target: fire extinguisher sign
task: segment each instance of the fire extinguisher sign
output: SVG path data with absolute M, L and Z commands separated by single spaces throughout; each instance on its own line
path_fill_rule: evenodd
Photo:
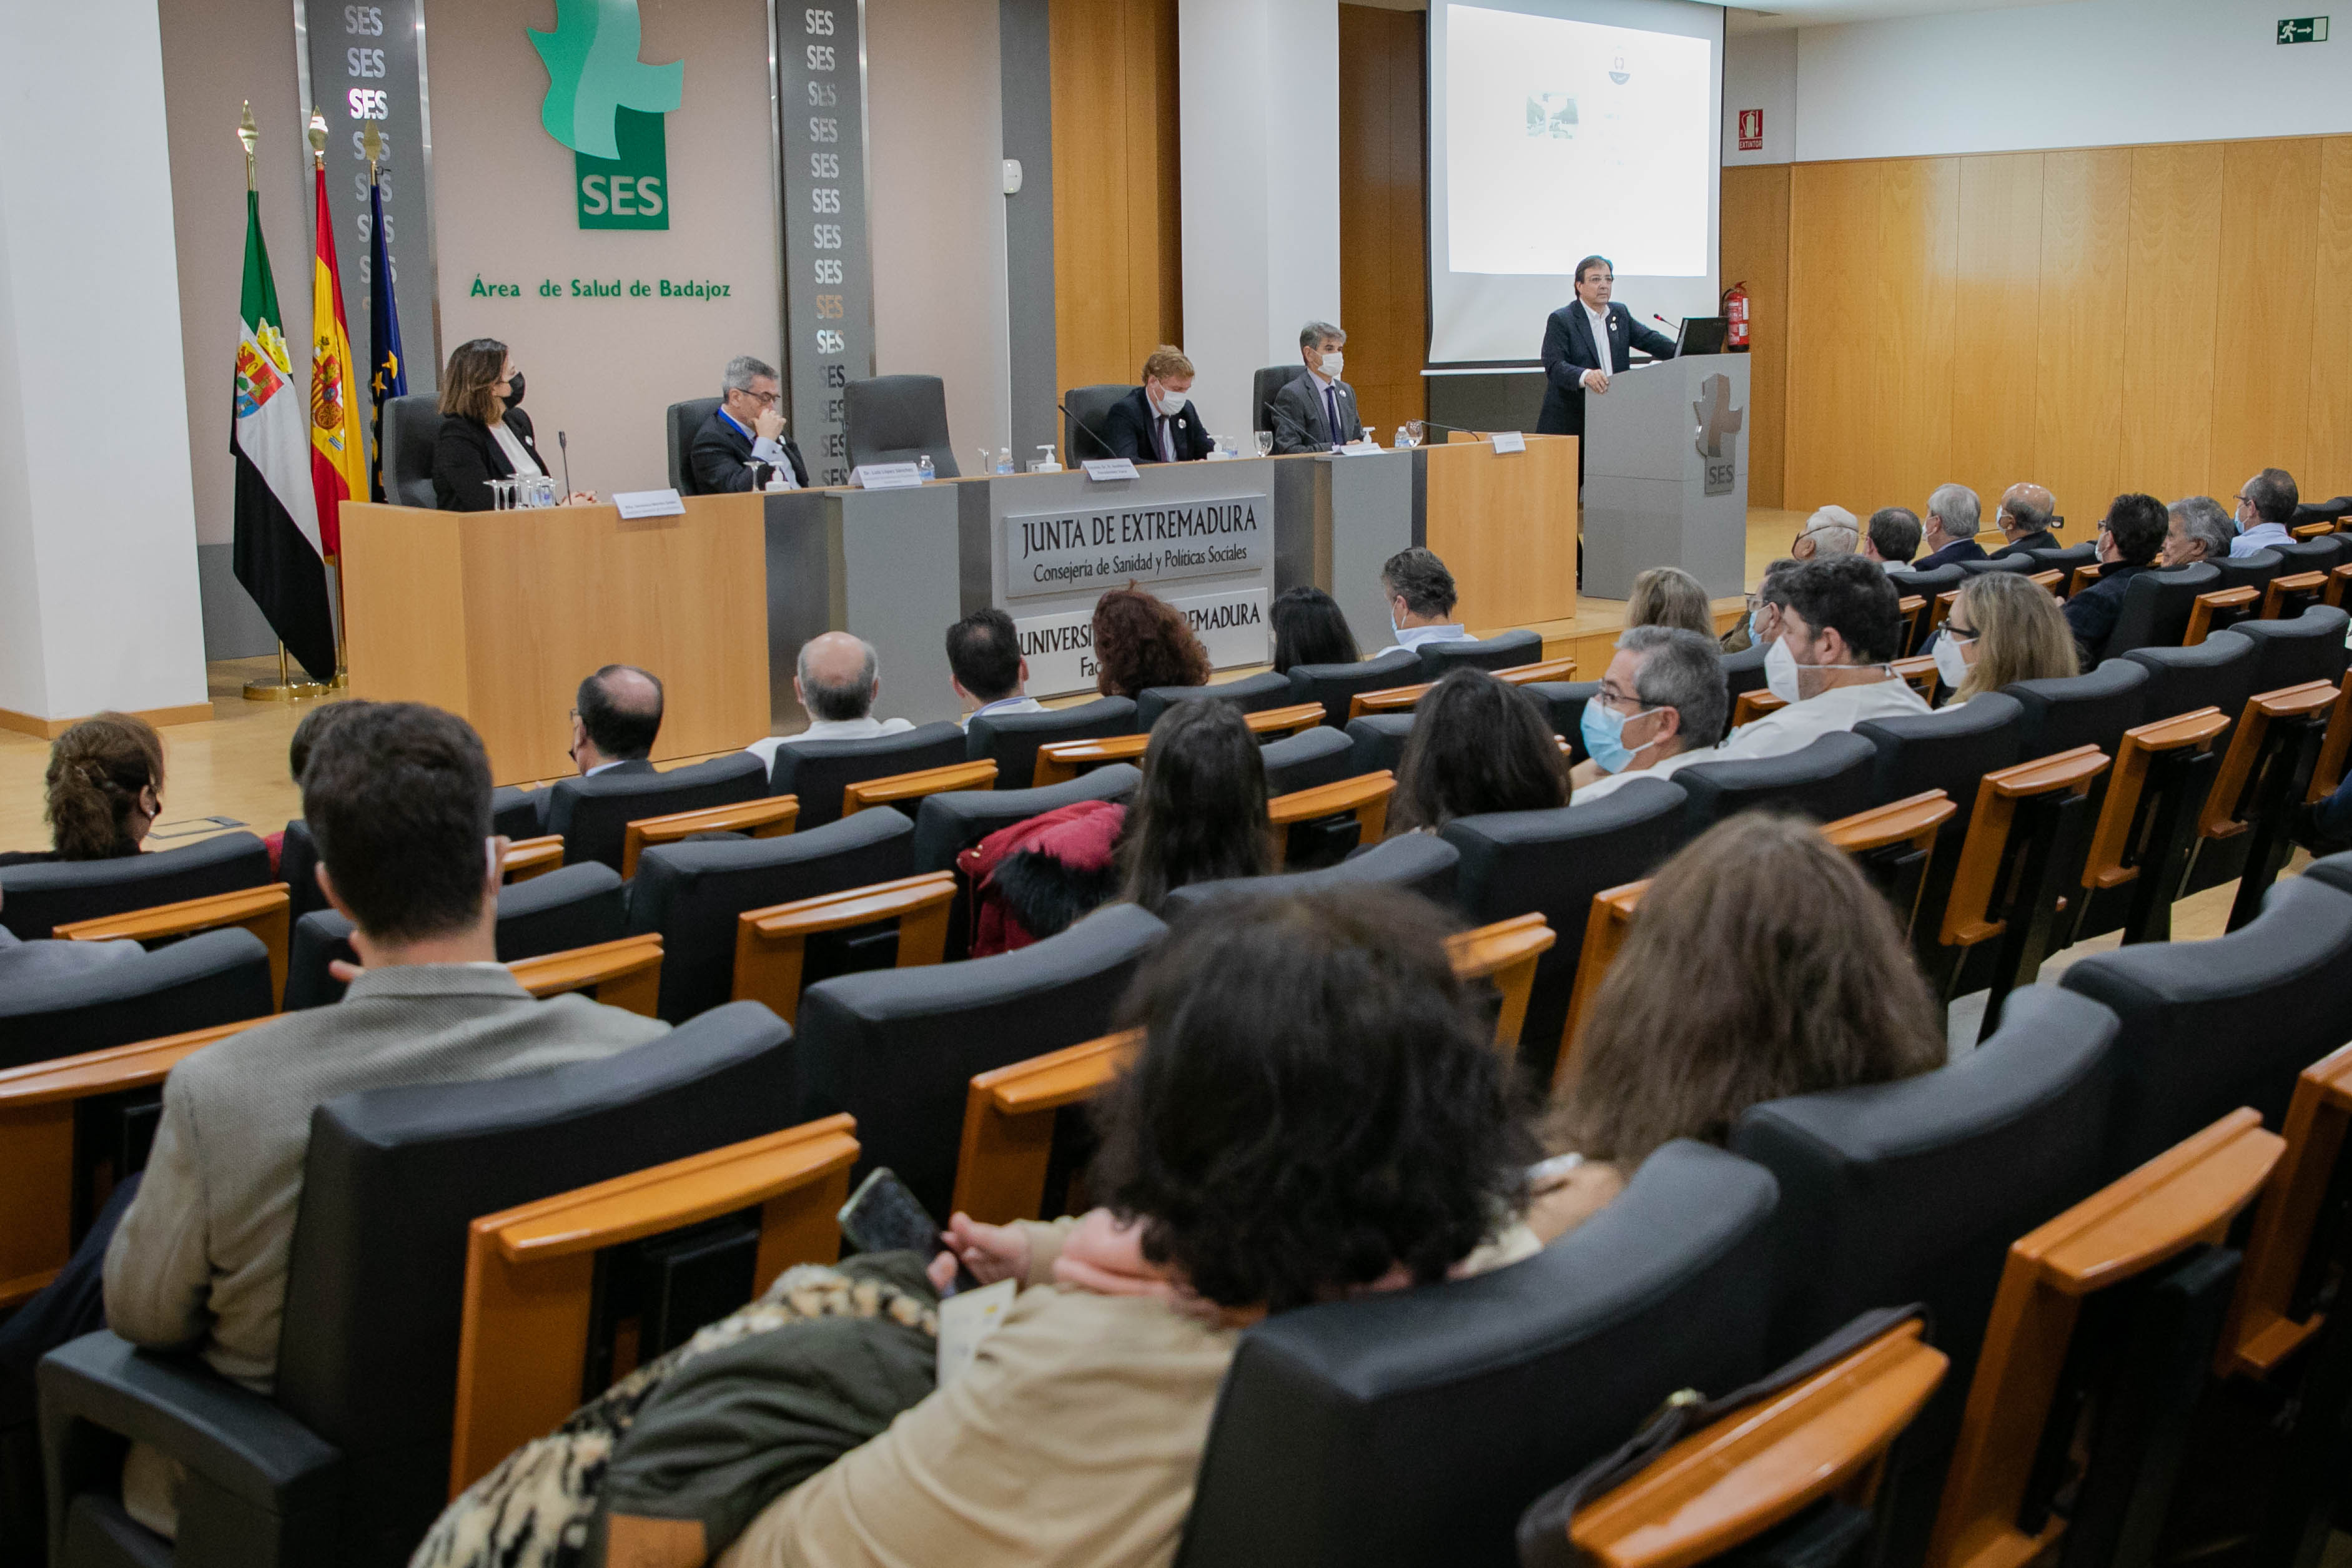
M 1760 152 L 1763 148 L 1763 110 L 1759 109 L 1746 109 L 1738 111 L 1738 148 L 1743 152 Z

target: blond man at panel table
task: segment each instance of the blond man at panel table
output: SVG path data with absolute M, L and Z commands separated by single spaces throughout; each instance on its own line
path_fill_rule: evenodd
M 851 633 L 826 632 L 803 644 L 793 682 L 794 693 L 812 720 L 806 729 L 793 736 L 763 737 L 745 748 L 772 767 L 776 749 L 782 746 L 818 741 L 867 739 L 910 730 L 914 725 L 903 717 L 877 721 L 871 713 L 879 693 L 878 656 L 871 644 Z

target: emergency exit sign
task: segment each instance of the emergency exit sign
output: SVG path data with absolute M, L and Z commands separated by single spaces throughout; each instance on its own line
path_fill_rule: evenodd
M 2280 45 L 2318 43 L 2327 41 L 2329 18 L 2326 16 L 2281 19 L 2277 25 L 2276 42 Z

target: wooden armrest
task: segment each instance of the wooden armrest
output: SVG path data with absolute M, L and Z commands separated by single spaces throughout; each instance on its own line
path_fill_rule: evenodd
M 1925 699 L 1931 701 L 1940 681 L 1935 659 L 1931 655 L 1908 657 L 1893 661 L 1889 666 L 1896 675 L 1913 687 Z
M 1324 706 L 1318 702 L 1292 705 L 1245 714 L 1245 722 L 1252 732 L 1260 737 L 1293 735 L 1322 724 L 1325 715 Z
M 510 841 L 501 862 L 501 882 L 510 883 L 524 881 L 559 869 L 563 864 L 564 844 L 560 834 Z
M 1114 1079 L 1142 1046 L 1145 1031 L 1135 1028 L 975 1076 L 971 1086 L 994 1110 L 1006 1115 L 1035 1114 L 1089 1100 Z
M 2028 575 L 2027 579 L 2054 595 L 2060 596 L 2063 575 L 2060 570 L 2053 570 Z
M 2086 861 L 2082 886 L 2101 890 L 2126 883 L 2138 876 L 2137 866 L 2126 867 L 2123 858 L 2153 757 L 2162 753 L 2207 746 L 2228 726 L 2227 716 L 2217 707 L 2210 706 L 2125 731 Z
M 1931 848 L 1940 826 L 1957 812 L 1957 805 L 1939 788 L 1828 823 L 1821 830 L 1832 845 L 1850 854 L 1861 854 L 1906 842 L 1922 851 Z
M 648 1017 L 655 1016 L 663 949 L 660 934 L 647 933 L 516 962 L 507 966 L 523 988 L 541 999 L 574 991 L 593 991 L 599 1001 Z
M 2336 531 L 2336 522 L 2333 520 L 2323 520 L 2294 527 L 2289 530 L 2293 538 L 2299 541 L 2303 541 L 2328 535 Z
M 2315 1311 L 2300 1321 L 2287 1315 L 2340 1159 L 2344 1157 L 2347 1124 L 2352 1124 L 2352 1047 L 2347 1045 L 2305 1069 L 2299 1077 L 2283 1129 L 2287 1152 L 2257 1207 L 2216 1369 L 2218 1375 L 2268 1375 L 2326 1322 L 2327 1313 Z
M 955 873 L 941 871 L 745 912 L 738 919 L 732 998 L 762 1001 L 788 1023 L 796 1021 L 808 936 L 893 919 L 899 922 L 897 967 L 907 967 L 940 963 L 943 959 L 949 915 L 955 893 Z
M 990 1224 L 1039 1217 L 1051 1158 L 1055 1111 L 1093 1099 L 1112 1082 L 1141 1046 L 1144 1032 L 1139 1029 L 1109 1035 L 977 1075 L 970 1082 L 950 1210 Z
M 1874 1466 L 1936 1391 L 1948 1366 L 1948 1357 L 1922 1342 L 1916 1319 L 1902 1323 L 1795 1386 L 1726 1416 L 1677 1443 L 1636 1477 L 1580 1508 L 1569 1530 L 1572 1543 L 1606 1568 L 1685 1568 L 1726 1553 L 1833 1492 L 1875 1480 Z
M 2327 573 L 2313 570 L 2273 578 L 2264 590 L 2259 619 L 2277 619 L 2288 596 L 2324 592 L 2327 582 Z
M 0 1113 L 136 1089 L 160 1082 L 178 1061 L 204 1047 L 270 1020 L 265 1016 L 86 1053 L 46 1061 L 0 1071 Z
M 1433 683 L 1413 685 L 1353 694 L 1350 698 L 1348 716 L 1349 720 L 1367 715 L 1412 711 Z
M 2323 596 L 2324 602 L 2333 607 L 2342 607 L 2346 599 L 2347 587 L 2352 587 L 2352 561 L 2332 569 L 2328 575 L 2328 582 Z
M 2069 1294 L 2083 1294 L 2143 1271 L 2203 1239 L 2221 1242 L 2233 1217 L 2255 1197 L 2285 1149 L 2284 1138 L 2263 1129 L 2260 1113 L 2242 1107 L 2149 1161 L 2014 1244 L 2012 1251 L 2034 1261 L 2044 1277 Z
M 626 824 L 620 872 L 624 878 L 633 877 L 643 849 L 678 841 L 693 834 L 718 831 L 742 832 L 756 840 L 788 835 L 795 830 L 799 806 L 796 795 L 781 795 L 742 802 L 635 820 Z
M 1084 767 L 1139 759 L 1149 745 L 1149 734 L 1133 734 L 1113 737 L 1045 744 L 1038 747 L 1033 776 L 1033 787 L 1041 787 L 1066 782 L 1077 777 Z
M 845 788 L 842 816 L 851 815 L 869 806 L 887 804 L 951 791 L 993 789 L 998 768 L 993 760 L 981 759 L 865 780 Z
M 1520 685 L 1570 680 L 1573 675 L 1577 666 L 1575 659 L 1563 657 L 1509 667 L 1494 672 L 1496 678 L 1508 684 Z
M 1788 705 L 1786 701 L 1763 687 L 1741 693 L 1735 705 L 1730 726 L 1734 729 Z
M 268 954 L 273 1007 L 282 1005 L 286 979 L 290 921 L 290 892 L 283 883 L 272 883 L 58 925 L 54 929 L 55 937 L 78 941 L 131 940 L 144 943 L 184 936 L 213 929 L 240 926 L 263 940 Z
M 1906 620 L 1916 618 L 1926 607 L 1926 596 L 1921 594 L 1910 594 L 1898 596 L 1898 613 Z
M 2250 586 L 2213 591 L 2198 595 L 2193 599 L 2190 616 L 2183 634 L 2182 646 L 2200 645 L 2210 634 L 2214 618 L 2223 612 L 2245 609 L 2254 604 L 2259 597 L 2258 591 Z
M 2074 567 L 2066 587 L 2066 598 L 2082 592 L 2104 575 L 2104 566 L 2101 562 Z
M 2336 685 L 2320 680 L 2250 696 L 2200 817 L 2197 832 L 2203 838 L 2230 838 L 2246 831 L 2247 824 L 2237 819 L 2238 807 L 2268 737 L 2268 727 L 2273 721 L 2305 717 L 2334 704 L 2340 694 Z
M 1455 977 L 1464 980 L 1493 979 L 1502 996 L 1495 1035 L 1496 1047 L 1508 1058 L 1516 1055 L 1531 997 L 1538 960 L 1557 943 L 1557 935 L 1539 914 L 1528 914 L 1454 935 L 1446 943 Z
M 2326 731 L 2305 800 L 2316 803 L 2334 792 L 2345 775 L 2348 751 L 2352 751 L 2352 673 L 2348 673 L 2340 684 L 2338 696 L 2329 718 Z
M 1928 631 L 1933 632 L 1944 622 L 1956 604 L 1960 591 L 1956 589 L 1938 593 L 1935 598 L 1928 626 Z
M 2108 764 L 2108 758 L 2096 746 L 2087 745 L 1985 775 L 1984 783 L 1992 787 L 1996 794 L 2012 800 L 2069 789 L 2081 794 Z
M 1550 1090 L 1555 1102 L 1571 1087 L 1576 1075 L 1581 1028 L 1605 976 L 1623 943 L 1636 909 L 1651 883 L 1646 879 L 1596 893 L 1589 916 Z
M 1345 814 L 1354 814 L 1360 828 L 1360 843 L 1368 846 L 1378 843 L 1384 835 L 1389 798 L 1395 788 L 1392 771 L 1383 769 L 1273 798 L 1267 807 L 1276 868 L 1281 865 L 1286 847 L 1286 831 L 1293 825 Z
M 2084 794 L 2109 760 L 2095 746 L 2085 746 L 1984 775 L 1979 792 L 1937 937 L 1943 946 L 1972 946 L 2006 930 L 2006 920 L 1990 918 L 1990 906 L 2018 801 L 2065 790 Z

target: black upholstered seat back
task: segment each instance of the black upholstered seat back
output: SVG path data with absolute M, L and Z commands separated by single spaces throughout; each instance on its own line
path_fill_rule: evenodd
M 359 957 L 351 941 L 355 924 L 341 913 L 331 908 L 310 912 L 293 921 L 289 934 L 289 961 L 283 1007 L 289 1013 L 340 1002 L 347 988 L 344 982 L 334 977 L 330 967 L 338 960 L 357 965 Z
M 333 1100 L 315 1112 L 289 1266 L 275 1402 L 343 1453 L 347 1531 L 335 1561 L 366 1564 L 403 1563 L 446 1500 L 467 1225 L 484 1215 L 790 1126 L 797 1095 L 791 1030 L 764 1008 L 745 1002 L 711 1013 L 651 1044 L 602 1060 L 502 1079 L 380 1090 Z
M 1743 810 L 1759 810 L 1798 812 L 1820 821 L 1833 821 L 1868 808 L 1873 803 L 1872 782 L 1879 754 L 1871 741 L 1852 732 L 1831 732 L 1793 752 L 1769 758 L 1691 765 L 1675 770 L 1672 780 L 1685 790 L 1687 831 L 1693 838 L 1717 821 Z
M 2105 1176 L 2121 1175 L 2242 1104 L 2255 1107 L 2274 1129 L 2281 1124 L 2299 1071 L 2352 1037 L 2352 896 L 2309 876 L 2279 881 L 2265 895 L 2260 915 L 2239 930 L 2211 940 L 2137 945 L 2083 958 L 2065 969 L 2063 987 L 2103 1003 L 2121 1019 L 2115 1061 L 2116 1091 L 2107 1129 Z
M 719 409 L 723 400 L 717 397 L 703 397 L 673 403 L 666 409 L 665 428 L 670 485 L 684 497 L 704 493 L 696 482 L 690 457 L 693 438 L 712 413 Z
M 845 391 L 844 415 L 850 467 L 915 461 L 927 455 L 932 459 L 937 478 L 960 477 L 948 421 L 941 377 L 915 374 L 892 374 L 851 381 Z
M 1282 896 L 1339 886 L 1377 885 L 1406 888 L 1445 906 L 1454 904 L 1460 852 L 1444 838 L 1423 833 L 1405 833 L 1359 852 L 1334 865 L 1306 872 L 1195 883 L 1171 891 L 1164 912 L 1171 923 L 1182 915 L 1224 896 Z
M 766 771 L 756 754 L 740 752 L 664 772 L 616 772 L 564 779 L 552 786 L 546 831 L 564 838 L 566 865 L 596 861 L 618 871 L 630 821 L 743 802 L 766 795 Z
M 2035 564 L 2035 570 L 2058 570 L 2066 573 L 2070 583 L 2073 570 L 2078 567 L 2095 564 L 2098 559 L 2095 541 L 2085 541 L 2072 546 L 2034 548 L 2024 552 Z
M 517 841 L 541 834 L 540 805 L 543 797 L 541 791 L 527 790 L 512 786 L 502 786 L 494 789 L 492 795 L 492 825 L 494 832 Z
M 2137 648 L 2179 646 L 2186 632 L 2197 596 L 2221 588 L 2220 570 L 2209 563 L 2198 562 L 2174 569 L 2146 571 L 2135 576 L 2126 588 L 2124 601 L 2115 626 L 2102 652 L 2104 658 L 2111 659 Z
M 1998 555 L 1958 563 L 1964 575 L 1970 577 L 1996 571 L 2006 571 L 2032 575 L 2045 570 L 2029 555 L 2021 552 L 2014 555 Z
M 1344 731 L 1352 747 L 1351 774 L 1359 775 L 1385 769 L 1394 772 L 1400 768 L 1404 748 L 1415 721 L 1415 715 L 1409 713 L 1369 714 L 1348 722 Z
M 1301 733 L 1267 743 L 1261 749 L 1269 798 L 1335 782 L 1354 775 L 1352 742 L 1343 731 L 1318 725 Z
M 919 805 L 913 839 L 911 875 L 953 869 L 958 854 L 992 832 L 1061 807 L 1086 800 L 1128 800 L 1140 783 L 1140 770 L 1132 764 L 1105 765 L 1059 785 L 1025 789 L 946 792 L 925 797 Z
M 2204 641 L 2193 646 L 2137 649 L 2125 656 L 2148 671 L 2138 723 L 2152 723 L 2211 706 L 2235 720 L 2251 693 L 2255 664 L 2253 641 L 2231 629 L 2210 632 Z
M 1325 724 L 1340 728 L 1348 723 L 1350 698 L 1361 693 L 1421 684 L 1423 679 L 1420 657 L 1410 649 L 1399 649 L 1349 664 L 1294 665 L 1286 674 L 1289 684 L 1288 703 L 1320 702 L 1326 709 Z
M 1124 383 L 1097 383 L 1066 390 L 1063 399 L 1065 413 L 1062 461 L 1067 468 L 1077 469 L 1086 460 L 1108 458 L 1113 455 L 1103 437 L 1106 418 L 1110 410 L 1136 388 Z
M 944 1221 L 949 1212 L 969 1082 L 978 1073 L 1098 1037 L 1110 1029 L 1115 1008 L 1139 960 L 1166 930 L 1158 918 L 1129 904 L 1097 910 L 1060 934 L 1009 953 L 952 964 L 843 976 L 808 988 L 800 1005 L 800 1044 L 806 1087 L 799 1119 L 845 1111 L 856 1117 L 862 1158 L 853 1181 L 876 1166 L 890 1166 L 933 1215 Z
M 1918 595 L 1931 600 L 1944 592 L 1954 591 L 1959 587 L 1967 576 L 1958 563 L 1948 563 L 1944 566 L 1923 570 L 1894 570 L 1886 572 L 1889 581 L 1895 587 L 1898 596 Z
M 2347 547 L 2352 545 L 2352 536 L 2337 533 L 2322 535 L 2310 539 L 2267 547 L 2282 557 L 2281 575 L 2295 575 L 2311 571 L 2326 572 L 2344 561 Z
M 46 938 L 58 925 L 268 884 L 274 879 L 264 841 L 247 831 L 226 832 L 184 847 L 102 860 L 30 862 L 0 869 L 0 925 L 22 939 Z
M 1862 721 L 1853 731 L 1876 748 L 1870 796 L 1877 804 L 1895 801 L 1930 789 L 1942 789 L 1957 806 L 1954 821 L 1965 830 L 1982 776 L 2015 763 L 2021 737 L 2021 706 L 2003 693 L 1983 693 L 1963 705 L 1920 716 Z
M 289 888 L 290 917 L 296 919 L 329 905 L 315 876 L 318 861 L 316 846 L 305 821 L 298 817 L 287 822 L 281 841 L 278 861 L 278 878 Z
M 688 841 L 656 847 L 643 853 L 630 888 L 626 932 L 657 932 L 664 939 L 658 1015 L 676 1024 L 727 1001 L 732 990 L 739 916 L 747 911 L 908 876 L 914 825 L 895 808 L 877 807 L 806 831 L 765 840 Z
M 1467 924 L 1477 925 L 1530 913 L 1542 913 L 1558 939 L 1540 958 L 1522 1038 L 1522 1058 L 1538 1075 L 1548 1075 L 1559 1043 L 1592 899 L 1599 892 L 1649 876 L 1686 840 L 1685 795 L 1674 780 L 1643 779 L 1628 783 L 1590 805 L 1459 817 L 1442 829 L 1442 837 L 1460 852 L 1455 897 Z
M 2340 608 L 2321 604 L 2307 607 L 2301 615 L 2285 620 L 2241 622 L 2231 629 L 2256 643 L 2251 693 L 2261 694 L 2316 680 L 2338 682 L 2347 669 L 2347 612 Z
M 1416 650 L 1422 665 L 1423 681 L 1435 681 L 1453 669 L 1467 667 L 1493 671 L 1540 662 L 1543 654 L 1541 633 L 1529 630 L 1516 630 L 1481 640 L 1423 643 Z
M 2095 671 L 2074 676 L 2015 682 L 2003 689 L 2021 705 L 2019 761 L 2030 761 L 2088 744 L 2097 746 L 2111 758 L 2116 754 L 2124 730 L 2140 723 L 2148 672 L 2131 659 L 2105 660 Z
M 1127 697 L 1110 696 L 1071 707 L 1036 712 L 973 715 L 967 727 L 966 758 L 994 760 L 998 766 L 996 787 L 1007 789 L 1025 789 L 1032 784 L 1037 750 L 1041 745 L 1107 737 L 1131 733 L 1135 727 L 1136 703 Z
M 1308 373 L 1303 361 L 1260 368 L 1253 375 L 1252 406 L 1255 431 L 1273 431 L 1274 427 L 1271 405 L 1276 396 L 1291 382 Z
M 251 932 L 232 928 L 205 932 L 158 948 L 59 978 L 11 987 L 0 998 L 0 1070 L 268 1015 L 272 1009 L 272 987 L 267 948 Z
M 1719 659 L 1730 703 L 1735 706 L 1738 697 L 1748 692 L 1762 690 L 1767 685 L 1765 660 L 1769 649 L 1769 644 L 1752 646 L 1738 653 L 1720 654 Z
M 1616 1446 L 1679 1388 L 1725 1392 L 1761 1373 L 1773 1179 L 1759 1167 L 1708 1146 L 1675 1141 L 1651 1155 L 1616 1202 L 1534 1258 L 1467 1280 L 1320 1305 L 1267 1319 L 1244 1335 L 1219 1396 L 1177 1564 L 1189 1568 L 1240 1563 L 1328 1568 L 1513 1563 L 1516 1520 L 1537 1496 Z
M 1135 729 L 1148 733 L 1171 704 L 1183 701 L 1215 700 L 1234 703 L 1247 714 L 1291 705 L 1294 700 L 1288 676 L 1265 672 L 1236 680 L 1197 686 L 1167 686 L 1148 688 L 1136 694 Z
M 444 416 L 439 411 L 437 393 L 423 392 L 387 399 L 383 422 L 383 465 L 389 503 L 428 509 L 438 507 L 433 481 L 435 457 Z
M 1538 703 L 1554 734 L 1570 742 L 1577 760 L 1582 760 L 1585 755 L 1580 724 L 1586 705 L 1599 690 L 1599 680 L 1530 683 L 1518 688 Z
M 2276 549 L 2263 549 L 2242 558 L 2221 558 L 2211 562 L 2221 573 L 2220 588 L 2227 589 L 2252 587 L 2259 593 L 2285 569 L 2285 559 Z
M 766 794 L 794 794 L 799 800 L 798 827 L 803 831 L 835 821 L 842 815 L 843 793 L 849 785 L 903 773 L 951 765 L 967 760 L 967 740 L 962 728 L 952 723 L 941 721 L 869 739 L 820 740 L 778 746 L 768 779 Z

